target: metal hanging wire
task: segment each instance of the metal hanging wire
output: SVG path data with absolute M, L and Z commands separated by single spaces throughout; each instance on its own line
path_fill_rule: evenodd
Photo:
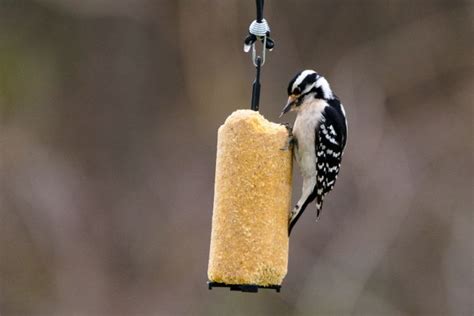
M 260 91 L 261 90 L 260 77 L 261 67 L 265 64 L 266 52 L 267 49 L 271 51 L 274 47 L 274 42 L 270 37 L 270 28 L 267 21 L 263 17 L 264 0 L 256 0 L 256 11 L 257 18 L 249 25 L 249 34 L 244 41 L 244 51 L 248 52 L 252 49 L 252 62 L 256 68 L 256 77 L 253 83 L 252 88 L 251 109 L 255 111 L 259 111 Z M 260 40 L 262 44 L 262 50 L 261 54 L 257 54 L 256 45 L 257 40 Z

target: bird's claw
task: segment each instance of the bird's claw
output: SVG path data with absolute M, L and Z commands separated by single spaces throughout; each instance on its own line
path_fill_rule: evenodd
M 287 140 L 286 145 L 285 143 L 284 147 L 280 148 L 280 150 L 285 151 L 292 149 L 296 142 L 296 138 L 292 135 L 290 135 Z
M 295 139 L 292 132 L 292 128 L 289 123 L 282 123 L 283 127 L 284 125 L 287 130 L 288 134 L 288 140 L 284 147 L 282 148 L 280 148 L 280 150 L 285 151 L 289 150 L 294 145 Z
M 292 128 L 289 123 L 282 123 L 283 127 L 284 125 L 287 130 L 290 137 L 293 136 L 292 132 Z

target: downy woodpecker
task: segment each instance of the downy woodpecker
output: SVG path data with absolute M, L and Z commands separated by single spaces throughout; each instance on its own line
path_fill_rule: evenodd
M 317 218 L 319 218 L 325 196 L 334 186 L 339 171 L 347 135 L 347 122 L 344 108 L 337 96 L 333 93 L 326 79 L 312 70 L 304 70 L 296 75 L 290 82 L 288 88 L 288 101 L 280 116 L 290 111 L 296 111 L 297 115 L 292 132 L 292 137 L 291 141 L 294 145 L 294 154 L 303 178 L 302 195 L 290 215 L 289 232 L 290 234 L 295 224 L 306 208 L 312 201 L 316 200 Z

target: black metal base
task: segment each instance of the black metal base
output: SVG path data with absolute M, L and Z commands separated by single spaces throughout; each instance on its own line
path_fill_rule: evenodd
M 266 286 L 247 284 L 229 284 L 214 282 L 209 281 L 207 282 L 208 286 L 209 291 L 210 289 L 211 291 L 213 287 L 226 287 L 230 288 L 231 291 L 238 291 L 252 293 L 257 293 L 259 289 L 273 289 L 277 292 L 279 293 L 281 289 L 281 285 L 270 285 Z

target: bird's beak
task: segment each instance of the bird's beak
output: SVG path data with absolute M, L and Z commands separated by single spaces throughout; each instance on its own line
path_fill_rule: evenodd
M 290 95 L 288 99 L 288 101 L 286 105 L 283 109 L 280 115 L 281 118 L 285 113 L 286 113 L 290 111 L 293 107 L 297 98 L 293 95 Z

